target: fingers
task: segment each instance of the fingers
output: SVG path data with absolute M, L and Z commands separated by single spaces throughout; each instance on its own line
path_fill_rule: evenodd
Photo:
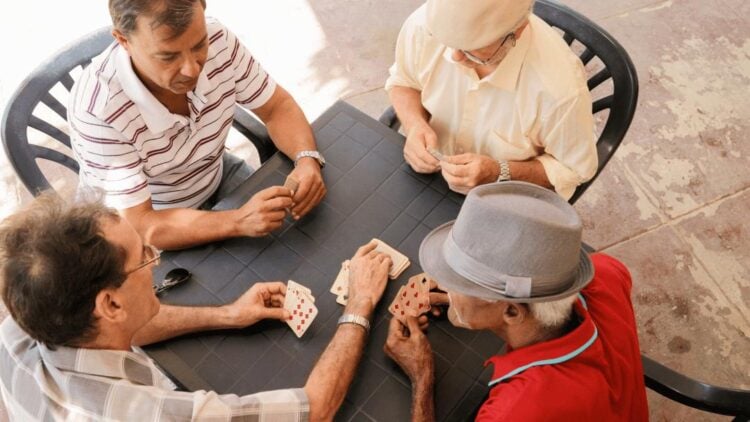
M 297 219 L 305 215 L 315 207 L 322 199 L 326 192 L 326 190 L 322 180 L 314 179 L 310 184 L 310 188 L 304 196 L 299 196 L 299 199 L 292 210 L 293 216 Z M 302 192 L 300 188 L 300 195 Z
M 429 326 L 429 318 L 424 314 L 419 316 L 418 320 L 419 324 L 419 328 L 422 332 L 426 331 Z
M 449 304 L 449 302 L 447 294 L 443 292 L 431 291 L 429 292 L 429 296 L 430 304 L 433 305 L 445 305 Z
M 266 282 L 262 283 L 263 288 L 272 296 L 274 295 L 281 294 L 282 296 L 286 294 L 286 287 L 285 283 L 278 281 L 272 282 Z
M 253 197 L 265 201 L 276 197 L 283 196 L 291 198 L 292 194 L 291 190 L 282 186 L 272 186 L 256 193 Z
M 358 248 L 358 249 L 355 255 L 355 257 L 362 257 L 370 253 L 370 252 L 375 250 L 376 246 L 376 242 L 373 240 Z
M 263 310 L 261 317 L 265 319 L 288 320 L 291 318 L 291 314 L 285 309 L 280 307 L 268 307 Z
M 261 211 L 273 211 L 278 210 L 283 211 L 293 205 L 293 199 L 289 196 L 282 196 L 276 197 L 270 199 L 264 200 L 260 208 Z

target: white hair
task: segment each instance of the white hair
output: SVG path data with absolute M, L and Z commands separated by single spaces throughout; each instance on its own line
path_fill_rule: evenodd
M 555 301 L 528 303 L 528 306 L 532 315 L 542 326 L 550 328 L 555 328 L 565 323 L 571 315 L 573 306 L 578 297 L 577 295 L 573 295 Z

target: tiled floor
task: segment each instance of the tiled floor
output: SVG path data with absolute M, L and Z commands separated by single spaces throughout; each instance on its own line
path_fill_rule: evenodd
M 640 81 L 640 99 L 637 113 L 626 140 L 599 179 L 576 205 L 585 222 L 587 242 L 625 261 L 634 277 L 633 299 L 644 353 L 688 375 L 708 382 L 749 389 L 750 377 L 750 225 L 745 220 L 750 204 L 750 148 L 746 138 L 750 128 L 750 3 L 740 0 L 613 0 L 606 1 L 566 0 L 567 4 L 593 19 L 622 43 L 636 64 Z M 400 24 L 420 0 L 279 0 L 261 3 L 209 2 L 209 12 L 236 31 L 277 79 L 294 94 L 311 120 L 338 98 L 343 98 L 375 117 L 389 103 L 382 89 Z M 22 58 L 17 65 L 0 69 L 0 110 L 24 75 L 53 51 L 58 40 L 69 40 L 108 22 L 104 5 L 79 7 L 83 23 L 72 27 L 67 19 L 49 19 L 36 13 L 38 2 L 13 4 L 14 13 L 0 15 L 0 51 Z M 0 155 L 0 188 L 3 192 L 0 216 L 7 215 L 29 198 Z M 679 406 L 649 393 L 652 420 L 706 420 L 714 417 Z M 43 24 L 46 34 L 29 35 L 30 41 L 24 45 L 8 43 L 11 33 L 28 31 L 29 21 Z M 47 1 L 45 16 L 65 16 L 70 13 L 66 2 Z

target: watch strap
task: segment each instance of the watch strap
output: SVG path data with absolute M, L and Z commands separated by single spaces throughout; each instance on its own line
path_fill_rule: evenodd
M 347 324 L 353 324 L 362 326 L 365 330 L 368 334 L 370 330 L 370 323 L 368 319 L 362 316 L 354 314 L 343 314 L 338 320 L 338 325 Z
M 503 160 L 498 160 L 500 171 L 497 181 L 498 182 L 507 181 L 511 180 L 510 167 L 508 162 Z

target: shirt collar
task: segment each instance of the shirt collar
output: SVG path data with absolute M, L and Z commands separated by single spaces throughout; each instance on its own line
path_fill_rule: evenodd
M 500 89 L 508 91 L 515 91 L 523 62 L 529 49 L 532 36 L 532 21 L 535 16 L 530 16 L 529 21 L 520 36 L 516 41 L 516 44 L 507 54 L 492 73 L 484 78 L 482 80 Z M 457 63 L 452 57 L 453 49 L 446 47 L 443 54 L 443 58 L 447 61 L 457 66 L 464 72 L 478 78 L 475 71 Z
M 121 48 L 117 52 L 115 67 L 123 90 L 138 108 L 147 126 L 152 133 L 159 134 L 179 123 L 183 123 L 183 117 L 172 113 L 152 94 L 135 73 L 129 55 L 126 50 Z M 212 89 L 204 68 L 199 75 L 195 89 L 188 94 L 197 111 L 202 110 L 207 101 L 207 94 Z
M 534 366 L 553 365 L 569 361 L 582 353 L 594 343 L 598 336 L 598 331 L 585 307 L 585 300 L 579 295 L 579 301 L 575 303 L 574 310 L 583 320 L 580 325 L 571 332 L 562 337 L 513 350 L 503 355 L 493 356 L 485 362 L 485 366 L 489 364 L 494 364 L 493 377 L 488 386 L 493 386 Z
M 55 367 L 59 370 L 119 379 L 125 379 L 137 384 L 152 386 L 156 385 L 158 377 L 157 369 L 152 365 L 150 358 L 142 354 L 134 352 L 116 350 L 73 348 L 60 346 L 53 350 L 40 343 L 40 353 L 44 362 Z

